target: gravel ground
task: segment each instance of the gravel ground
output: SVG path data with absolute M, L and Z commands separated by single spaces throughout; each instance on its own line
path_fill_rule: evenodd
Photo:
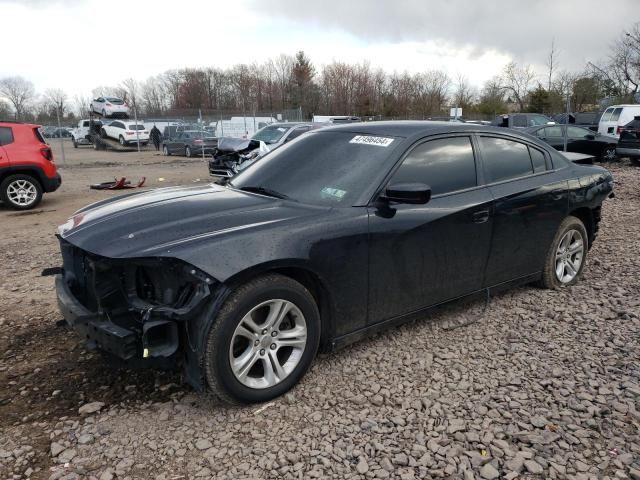
M 89 173 L 106 175 L 111 167 L 67 168 L 65 190 L 34 216 L 18 216 L 0 208 L 3 230 L 0 259 L 0 478 L 94 479 L 269 478 L 461 478 L 640 479 L 640 186 L 640 169 L 613 164 L 617 198 L 606 201 L 599 237 L 590 254 L 582 282 L 561 292 L 522 287 L 485 300 L 462 302 L 332 354 L 321 355 L 301 383 L 291 393 L 268 404 L 241 408 L 224 406 L 181 385 L 179 375 L 169 372 L 136 372 L 109 367 L 100 356 L 87 352 L 79 338 L 55 324 L 60 317 L 55 308 L 51 278 L 38 278 L 40 268 L 60 262 L 51 232 L 74 209 L 94 199 L 84 189 Z M 186 184 L 205 174 L 203 165 L 184 162 L 168 165 L 148 156 L 138 167 Z

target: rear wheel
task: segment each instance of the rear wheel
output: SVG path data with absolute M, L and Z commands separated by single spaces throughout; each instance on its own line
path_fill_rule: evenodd
M 320 335 L 320 317 L 316 303 L 307 289 L 297 282 L 283 275 L 271 274 L 253 280 L 234 291 L 219 311 L 208 334 L 205 355 L 206 380 L 211 391 L 224 401 L 235 404 L 265 402 L 286 392 L 300 380 L 309 367 L 317 352 Z
M 40 203 L 43 194 L 41 185 L 35 178 L 29 175 L 20 174 L 11 175 L 4 179 L 0 186 L 0 197 L 5 204 L 14 209 L 21 210 L 27 210 L 33 208 Z
M 604 148 L 600 155 L 600 160 L 603 162 L 611 162 L 615 160 L 616 158 L 616 150 L 615 146 L 610 146 Z
M 119 142 L 121 146 L 124 146 L 125 145 L 125 141 L 123 136 L 121 134 L 119 137 Z
M 192 152 L 189 146 L 186 146 L 185 149 L 185 156 L 189 158 L 192 156 Z
M 106 118 L 107 114 L 106 116 L 106 112 L 103 108 L 102 112 L 102 116 Z
M 172 155 L 170 153 L 167 145 L 163 145 L 163 154 L 164 156 L 168 156 Z
M 544 288 L 556 289 L 574 285 L 578 280 L 584 268 L 588 249 L 588 239 L 585 227 L 581 220 L 570 215 L 561 224 L 551 245 L 546 257 L 541 284 Z

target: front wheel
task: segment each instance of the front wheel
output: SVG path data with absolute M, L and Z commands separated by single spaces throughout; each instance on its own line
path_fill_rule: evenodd
M 27 210 L 33 208 L 40 203 L 43 193 L 40 183 L 33 176 L 22 174 L 11 175 L 4 179 L 0 185 L 0 198 L 2 202 L 14 209 L 19 210 Z
M 233 292 L 218 313 L 208 334 L 205 355 L 206 380 L 211 391 L 224 401 L 234 404 L 265 402 L 290 390 L 302 377 L 309 367 L 317 352 L 320 336 L 320 317 L 315 300 L 305 287 L 288 277 L 276 274 L 270 274 L 250 281 Z
M 163 155 L 166 156 L 170 156 L 170 153 L 168 148 L 167 145 L 163 145 Z
M 616 150 L 615 146 L 605 147 L 601 153 L 600 158 L 601 162 L 613 162 L 616 158 Z
M 588 239 L 585 227 L 581 220 L 570 215 L 560 225 L 546 257 L 541 283 L 544 288 L 556 289 L 574 285 L 578 280 L 584 268 L 588 249 Z

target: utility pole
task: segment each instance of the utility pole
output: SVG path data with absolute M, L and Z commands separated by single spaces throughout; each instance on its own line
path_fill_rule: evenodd
M 66 160 L 64 146 L 64 139 L 61 133 L 60 134 L 60 140 L 61 152 L 63 163 L 66 167 Z M 58 127 L 59 131 L 61 130 L 60 111 L 59 106 L 60 105 L 56 104 L 56 111 Z

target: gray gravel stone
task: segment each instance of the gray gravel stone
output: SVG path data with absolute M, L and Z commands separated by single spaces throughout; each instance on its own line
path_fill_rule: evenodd
M 483 479 L 487 480 L 491 480 L 499 478 L 500 474 L 498 470 L 490 463 L 487 463 L 482 467 L 480 471 L 480 475 Z

